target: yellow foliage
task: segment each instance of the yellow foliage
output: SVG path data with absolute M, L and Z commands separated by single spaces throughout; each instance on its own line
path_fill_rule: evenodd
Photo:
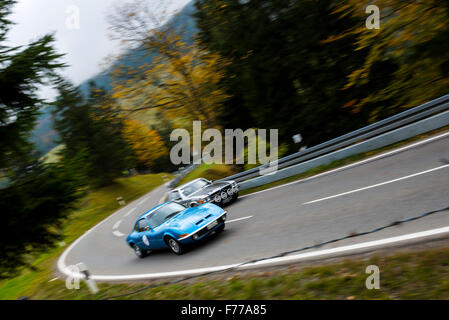
M 151 65 L 140 66 L 131 79 L 126 83 L 120 82 L 114 83 L 112 94 L 113 98 L 119 100 L 125 110 L 136 111 L 154 108 L 158 108 L 169 119 L 202 120 L 209 127 L 217 127 L 217 117 L 221 110 L 223 102 L 228 97 L 220 85 L 225 75 L 224 67 L 229 63 L 218 55 L 203 51 L 196 44 L 190 45 L 186 43 L 176 34 L 165 33 L 163 34 L 156 34 L 154 39 L 146 44 L 149 52 L 161 52 L 154 59 Z
M 154 164 L 155 160 L 167 154 L 168 151 L 156 130 L 152 130 L 136 120 L 125 119 L 124 122 L 124 127 L 123 132 L 124 138 L 128 141 L 135 153 L 138 160 L 143 164 L 150 166 Z

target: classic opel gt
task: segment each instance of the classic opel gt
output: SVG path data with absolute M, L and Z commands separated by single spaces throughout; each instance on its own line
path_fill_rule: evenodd
M 127 244 L 132 248 L 137 256 L 142 258 L 148 255 L 152 250 L 168 248 L 175 254 L 180 255 L 184 252 L 187 245 L 197 242 L 213 233 L 218 233 L 224 230 L 227 212 L 218 206 L 210 203 L 196 205 L 192 207 L 172 201 L 157 206 L 139 217 L 131 233 L 126 239 Z

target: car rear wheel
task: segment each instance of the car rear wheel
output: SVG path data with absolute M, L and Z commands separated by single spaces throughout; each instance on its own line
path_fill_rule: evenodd
M 143 250 L 138 247 L 137 245 L 133 244 L 132 246 L 136 255 L 140 258 L 143 258 L 147 256 L 148 255 L 148 251 L 147 250 Z
M 167 243 L 171 251 L 176 254 L 179 255 L 183 254 L 184 250 L 183 251 L 183 246 L 177 241 L 173 238 L 169 237 L 167 239 Z

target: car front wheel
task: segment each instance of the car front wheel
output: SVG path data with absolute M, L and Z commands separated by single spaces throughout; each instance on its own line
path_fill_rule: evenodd
M 184 250 L 183 251 L 183 246 L 177 241 L 174 239 L 170 237 L 168 238 L 167 239 L 167 243 L 171 251 L 176 254 L 179 255 L 183 254 Z

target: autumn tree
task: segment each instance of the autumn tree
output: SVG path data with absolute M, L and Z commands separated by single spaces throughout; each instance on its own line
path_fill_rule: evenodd
M 177 25 L 176 16 L 167 24 L 161 16 L 161 11 L 156 12 L 155 6 L 146 1 L 137 0 L 120 5 L 109 18 L 114 38 L 119 39 L 130 46 L 140 48 L 147 55 L 152 57 L 152 62 L 135 68 L 115 71 L 116 80 L 113 92 L 113 97 L 121 100 L 125 110 L 130 111 L 137 111 L 158 108 L 168 117 L 204 121 L 208 127 L 217 127 L 217 118 L 220 113 L 223 101 L 228 97 L 221 88 L 221 82 L 224 76 L 223 68 L 228 64 L 221 56 L 199 48 L 197 44 L 183 37 L 183 26 Z
M 123 134 L 126 140 L 131 146 L 137 159 L 138 164 L 151 168 L 158 159 L 168 154 L 168 151 L 157 131 L 149 128 L 143 124 L 137 121 L 129 119 L 125 119 L 124 122 Z
M 448 93 L 449 79 L 449 2 L 434 0 L 422 1 L 378 0 L 370 1 L 369 5 L 376 5 L 380 11 L 380 29 L 367 29 L 364 24 L 368 16 L 365 12 L 366 3 L 355 0 L 338 1 L 334 11 L 342 17 L 351 16 L 359 22 L 346 32 L 328 40 L 332 41 L 355 36 L 357 46 L 354 52 L 364 50 L 369 51 L 362 64 L 347 77 L 346 89 L 359 89 L 367 86 L 371 89 L 369 93 L 352 103 L 351 107 L 356 113 L 368 109 L 372 122 L 407 108 L 415 106 Z M 377 78 L 388 69 L 390 73 L 381 80 L 389 86 L 370 85 L 373 78 Z

